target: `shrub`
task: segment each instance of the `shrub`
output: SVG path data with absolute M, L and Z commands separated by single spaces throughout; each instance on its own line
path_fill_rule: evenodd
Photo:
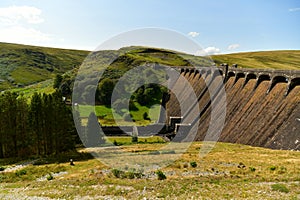
M 271 186 L 271 187 L 273 191 L 277 191 L 285 193 L 288 193 L 289 191 L 289 190 L 285 185 L 281 184 L 274 184 L 272 185 Z
M 48 181 L 55 179 L 54 178 L 52 174 L 50 172 L 47 177 L 46 177 Z
M 143 173 L 141 172 L 138 172 L 134 173 L 134 176 L 137 178 L 142 178 L 143 177 Z
M 118 144 L 116 140 L 114 140 L 113 143 L 116 147 Z
M 276 170 L 276 166 L 271 166 L 270 169 L 271 171 L 275 171 Z
M 124 172 L 120 170 L 116 169 L 112 169 L 112 171 L 111 171 L 113 175 L 117 178 L 121 178 L 123 176 Z
M 144 112 L 143 115 L 143 119 L 146 120 L 150 120 L 150 119 L 147 112 Z
M 253 167 L 249 167 L 249 168 L 251 172 L 255 172 L 256 170 L 257 169 Z
M 156 174 L 158 178 L 158 180 L 162 180 L 166 179 L 166 176 L 162 171 L 158 170 L 157 172 L 156 170 Z
M 238 168 L 240 168 L 244 169 L 246 167 L 244 163 L 240 162 L 238 166 Z
M 188 163 L 184 163 L 183 166 L 184 168 L 188 168 Z
M 4 166 L 0 166 L 0 171 L 4 171 L 5 169 L 5 167 Z
M 22 169 L 18 171 L 15 173 L 18 177 L 19 176 L 26 175 L 27 173 L 28 172 L 24 169 Z
M 111 171 L 113 175 L 117 178 L 123 178 L 121 179 L 125 178 L 132 179 L 136 178 L 140 178 L 144 175 L 140 172 L 135 172 L 135 170 L 130 171 L 126 172 L 122 171 L 118 169 L 112 169 L 112 171 Z
M 125 173 L 125 177 L 129 179 L 134 179 L 135 177 L 135 173 L 131 171 Z
M 197 167 L 197 163 L 195 161 L 191 161 L 193 162 L 190 162 L 191 167 L 193 167 L 193 168 Z
M 132 136 L 132 143 L 137 143 L 138 141 L 138 137 L 136 136 Z

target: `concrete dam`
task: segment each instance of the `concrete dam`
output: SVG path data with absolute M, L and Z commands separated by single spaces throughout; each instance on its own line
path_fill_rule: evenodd
M 228 65 L 221 65 L 220 67 L 204 68 L 177 68 L 181 75 L 174 81 L 174 89 L 182 91 L 177 95 L 171 92 L 167 98 L 163 100 L 165 109 L 164 118 L 161 122 L 165 121 L 167 132 L 172 133 L 176 136 L 179 141 L 188 141 L 190 137 L 197 141 L 208 140 L 235 143 L 278 149 L 300 150 L 300 71 L 271 70 L 251 69 L 232 67 L 228 67 Z M 196 96 L 196 101 L 191 99 L 192 95 Z M 185 87 L 192 87 L 192 90 L 186 90 Z M 207 137 L 208 130 L 211 134 Z M 191 136 L 186 133 L 191 131 Z M 216 101 L 214 105 L 211 102 Z

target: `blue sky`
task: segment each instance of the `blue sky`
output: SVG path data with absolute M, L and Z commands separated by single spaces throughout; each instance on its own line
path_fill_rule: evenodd
M 178 32 L 198 43 L 210 54 L 263 50 L 300 49 L 300 0 L 253 0 L 249 1 L 239 0 L 192 0 L 188 1 L 176 0 L 94 0 L 0 0 L 0 42 L 6 42 L 28 44 L 42 46 L 94 50 L 98 45 L 117 34 L 135 29 L 147 27 L 154 27 L 173 30 Z

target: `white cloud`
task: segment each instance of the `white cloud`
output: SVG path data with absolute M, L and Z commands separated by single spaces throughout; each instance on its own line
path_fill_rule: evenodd
M 215 47 L 207 47 L 207 48 L 200 50 L 196 52 L 196 55 L 201 56 L 213 55 L 221 53 L 220 49 Z
M 241 46 L 238 44 L 233 44 L 229 45 L 227 49 L 229 50 L 233 50 L 238 48 Z
M 192 37 L 196 37 L 200 35 L 199 34 L 198 32 L 189 32 L 188 35 Z
M 44 33 L 37 29 L 31 26 L 37 24 L 44 22 L 44 20 L 41 16 L 42 11 L 36 7 L 26 6 L 11 6 L 9 7 L 4 7 L 0 8 L 0 41 L 2 42 L 17 43 L 33 45 L 46 45 L 53 41 L 53 37 L 51 35 Z
M 7 25 L 15 25 L 21 22 L 25 22 L 31 24 L 35 24 L 42 23 L 44 20 L 41 16 L 42 11 L 39 9 L 35 7 L 27 6 L 9 6 L 11 7 L 6 7 L 0 8 L 0 24 Z
M 35 29 L 31 28 L 27 28 L 20 26 L 11 26 L 13 27 L 9 27 L 0 29 L 0 41 L 4 42 L 15 43 L 30 44 L 34 45 L 38 45 L 42 43 L 48 42 L 51 40 L 51 36 L 47 34 L 41 32 Z
M 289 9 L 289 12 L 293 12 L 300 11 L 300 7 L 296 8 L 293 8 Z

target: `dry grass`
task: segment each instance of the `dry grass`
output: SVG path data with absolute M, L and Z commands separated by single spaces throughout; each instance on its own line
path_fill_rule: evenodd
M 209 154 L 203 157 L 199 157 L 199 152 L 203 147 L 203 143 L 197 142 L 191 145 L 185 153 L 180 156 L 178 160 L 161 169 L 168 179 L 164 180 L 158 180 L 154 172 L 144 171 L 145 177 L 137 179 L 119 178 L 114 177 L 110 171 L 110 168 L 99 161 L 95 159 L 84 161 L 75 161 L 75 166 L 71 166 L 67 163 L 46 165 L 39 169 L 47 168 L 51 171 L 57 169 L 57 164 L 68 173 L 57 177 L 50 181 L 46 181 L 27 180 L 24 174 L 24 180 L 12 182 L 1 183 L 0 190 L 0 198 L 22 198 L 35 196 L 42 197 L 72 199 L 83 199 L 81 198 L 102 199 L 108 198 L 115 199 L 141 199 L 145 198 L 150 199 L 265 199 L 300 199 L 300 152 L 273 150 L 236 144 L 218 143 Z M 135 144 L 120 147 L 123 152 L 127 152 L 133 154 L 146 156 L 150 159 L 157 158 L 170 158 L 180 153 L 180 148 L 175 149 L 175 154 L 164 154 L 162 153 L 166 144 Z M 32 170 L 38 166 L 29 166 L 24 169 L 32 173 L 39 173 L 38 170 Z M 161 154 L 153 155 L 148 153 L 152 151 L 159 151 Z M 198 166 L 194 168 L 189 165 L 194 160 Z M 8 176 L 8 174 L 0 174 L 0 176 Z M 101 151 L 98 149 L 91 149 L 94 151 Z M 280 190 L 285 187 L 288 190 Z

